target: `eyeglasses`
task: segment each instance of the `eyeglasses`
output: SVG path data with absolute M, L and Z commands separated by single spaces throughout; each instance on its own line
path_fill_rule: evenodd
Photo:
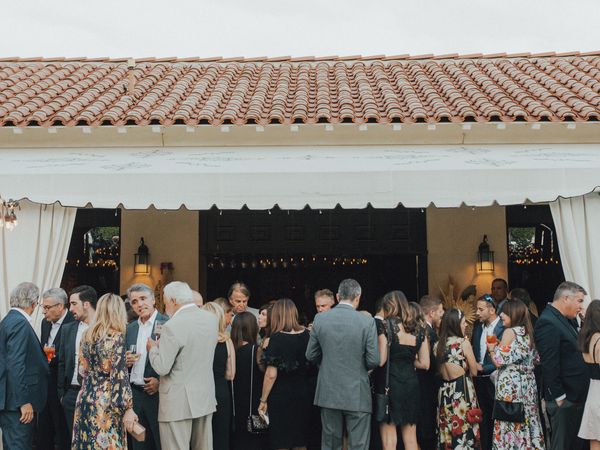
M 42 309 L 45 311 L 47 311 L 59 305 L 61 303 L 56 303 L 52 305 L 42 305 Z

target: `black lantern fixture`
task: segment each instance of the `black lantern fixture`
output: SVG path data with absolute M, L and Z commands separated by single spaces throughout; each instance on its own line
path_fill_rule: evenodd
M 134 274 L 150 274 L 149 255 L 149 250 L 144 241 L 143 236 L 140 240 L 141 245 L 139 247 L 136 254 L 134 256 Z
M 478 254 L 478 272 L 494 272 L 494 252 L 490 250 L 489 244 L 487 240 L 487 235 L 484 235 L 483 240 L 479 245 Z

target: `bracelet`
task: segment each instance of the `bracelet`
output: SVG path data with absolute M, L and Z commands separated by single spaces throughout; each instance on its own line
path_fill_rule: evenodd
M 259 399 L 260 403 L 262 403 L 266 404 L 268 402 L 265 400 L 260 399 L 260 401 Z

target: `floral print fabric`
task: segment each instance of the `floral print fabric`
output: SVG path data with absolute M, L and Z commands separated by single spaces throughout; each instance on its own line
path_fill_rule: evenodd
M 438 395 L 439 448 L 445 450 L 453 449 L 464 450 L 480 449 L 480 432 L 478 423 L 472 424 L 467 421 L 467 414 L 470 409 L 478 407 L 474 386 L 470 377 L 464 375 L 453 380 L 447 381 L 443 380 Z M 466 371 L 467 367 L 466 360 L 462 347 L 464 338 L 454 337 L 449 337 L 446 344 L 445 362 L 452 363 L 460 366 Z M 469 400 L 467 402 L 467 392 Z
M 539 355 L 535 349 L 530 347 L 530 338 L 526 333 L 524 327 L 513 327 L 516 337 L 509 347 L 504 348 L 496 347 L 491 356 L 499 367 L 496 388 L 496 399 L 511 402 L 519 402 L 524 403 L 525 423 L 517 423 L 494 420 L 494 428 L 493 449 L 506 450 L 544 449 L 545 447 L 539 413 L 536 381 L 534 375 L 534 365 L 539 363 Z
M 124 336 L 119 333 L 92 343 L 86 342 L 82 343 L 80 355 L 80 373 L 83 377 L 82 388 L 79 393 L 76 405 L 74 421 L 72 449 L 77 450 L 99 449 L 114 450 L 127 448 L 125 429 L 123 423 L 123 416 L 126 410 L 132 407 L 132 395 L 125 360 Z

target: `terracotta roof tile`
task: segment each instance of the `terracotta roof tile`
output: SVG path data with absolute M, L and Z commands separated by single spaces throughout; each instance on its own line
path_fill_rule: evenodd
M 572 52 L 563 56 L 547 53 L 531 56 L 525 53 L 513 55 L 443 55 L 342 57 L 260 58 L 197 58 L 93 59 L 33 58 L 0 60 L 0 125 L 27 126 L 121 125 L 222 124 L 360 123 L 421 122 L 426 123 L 476 121 L 583 121 L 600 119 L 600 52 L 593 52 L 586 56 Z

